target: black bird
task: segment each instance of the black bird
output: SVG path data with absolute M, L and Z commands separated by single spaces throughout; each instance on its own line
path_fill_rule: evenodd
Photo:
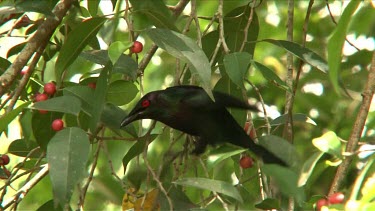
M 198 154 L 203 152 L 208 144 L 213 145 L 220 143 L 228 142 L 235 145 L 249 149 L 257 155 L 261 157 L 265 163 L 272 163 L 286 166 L 285 162 L 270 152 L 262 146 L 254 143 L 246 133 L 243 128 L 239 125 L 226 108 L 227 107 L 243 109 L 258 110 L 254 107 L 227 94 L 213 91 L 213 95 L 216 101 L 214 102 L 202 88 L 197 86 L 174 86 L 164 90 L 154 91 L 143 96 L 126 118 L 121 122 L 121 128 L 136 120 L 143 119 L 151 119 L 159 121 L 173 128 L 194 136 L 198 138 L 193 153 Z

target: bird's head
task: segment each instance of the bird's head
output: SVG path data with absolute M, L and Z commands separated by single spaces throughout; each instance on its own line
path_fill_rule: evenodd
M 123 127 L 129 124 L 134 121 L 141 119 L 152 119 L 157 120 L 157 118 L 161 111 L 161 107 L 159 103 L 160 103 L 158 99 L 159 93 L 160 95 L 159 91 L 154 91 L 156 92 L 151 92 L 142 97 L 133 109 L 126 118 L 125 117 L 121 123 L 121 127 Z

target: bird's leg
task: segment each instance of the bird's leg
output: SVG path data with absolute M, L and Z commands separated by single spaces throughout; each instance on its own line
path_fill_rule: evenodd
M 194 144 L 195 146 L 192 152 L 192 154 L 198 155 L 204 153 L 204 151 L 205 151 L 208 144 L 208 142 L 206 140 L 201 137 L 196 137 Z

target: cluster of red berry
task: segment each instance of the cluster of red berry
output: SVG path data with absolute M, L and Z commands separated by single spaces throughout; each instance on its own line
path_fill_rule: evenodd
M 0 166 L 2 167 L 3 171 L 6 174 L 2 176 L 0 176 L 0 179 L 8 179 L 11 173 L 10 172 L 5 166 L 5 165 L 9 164 L 10 160 L 9 156 L 5 154 L 2 154 L 0 157 Z
M 45 101 L 46 100 L 50 97 L 54 95 L 56 92 L 56 87 L 55 83 L 51 82 L 44 84 L 44 93 L 40 93 L 36 94 L 35 98 L 35 102 Z M 54 131 L 59 131 L 63 129 L 64 127 L 64 123 L 62 119 L 55 119 L 52 123 L 52 125 L 51 126 Z M 45 110 L 40 110 L 38 111 L 42 114 L 45 114 L 49 112 Z
M 331 195 L 327 198 L 325 198 L 321 199 L 316 202 L 316 210 L 318 211 L 322 210 L 322 207 L 327 206 L 329 206 L 331 204 L 340 204 L 344 202 L 344 198 L 345 198 L 344 194 L 340 192 L 338 192 Z

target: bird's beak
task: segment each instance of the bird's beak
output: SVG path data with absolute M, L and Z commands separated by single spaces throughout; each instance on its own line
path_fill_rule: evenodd
M 135 114 L 131 115 L 130 113 L 130 115 L 123 119 L 121 123 L 121 127 L 123 127 L 127 125 L 136 120 L 137 120 L 137 116 L 139 116 Z

